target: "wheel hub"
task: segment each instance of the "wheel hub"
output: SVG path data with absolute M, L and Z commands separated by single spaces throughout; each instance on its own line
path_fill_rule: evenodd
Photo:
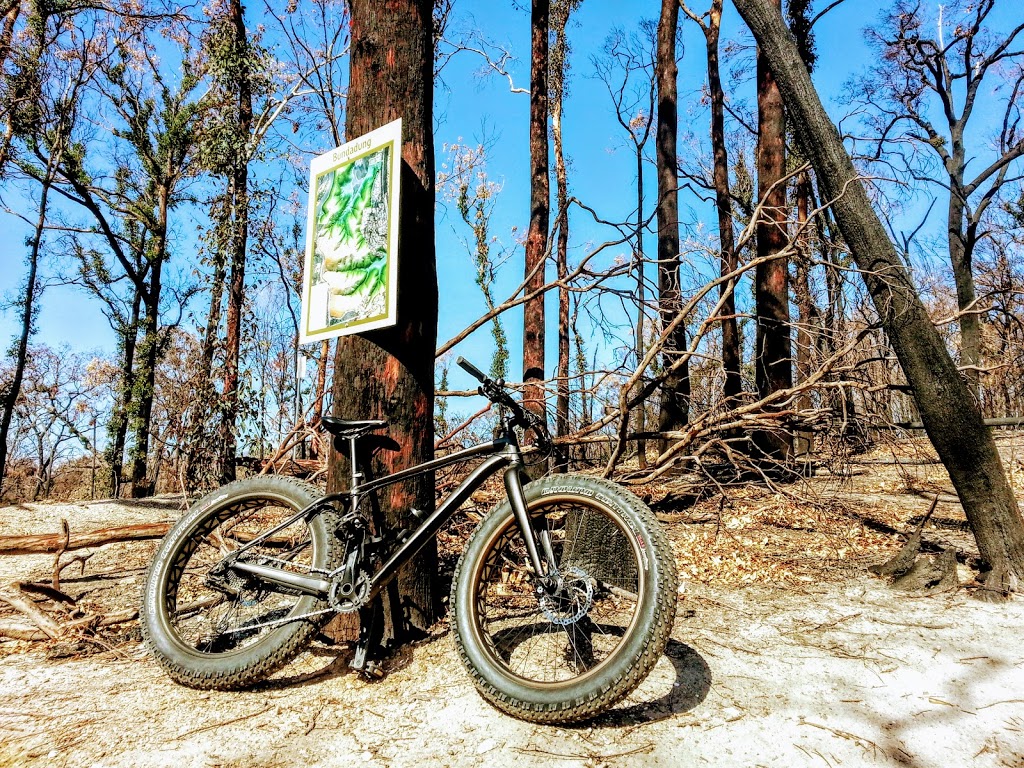
M 540 608 L 547 619 L 554 624 L 562 626 L 574 623 L 587 614 L 592 606 L 594 589 L 592 581 L 587 573 L 578 567 L 569 567 L 561 572 L 560 586 L 555 592 L 543 594 L 539 599 Z

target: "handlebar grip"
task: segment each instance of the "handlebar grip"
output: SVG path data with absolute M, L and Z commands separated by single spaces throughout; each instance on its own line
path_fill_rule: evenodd
M 482 372 L 464 358 L 460 356 L 457 358 L 456 363 L 468 373 L 474 377 L 482 383 L 488 381 L 488 377 Z

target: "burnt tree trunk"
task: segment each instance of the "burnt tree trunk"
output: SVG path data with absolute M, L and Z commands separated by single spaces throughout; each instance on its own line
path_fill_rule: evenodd
M 756 233 L 757 257 L 762 258 L 780 253 L 788 245 L 786 184 L 785 115 L 782 97 L 774 76 L 760 47 L 757 56 L 758 108 L 757 172 L 758 199 L 761 207 Z M 759 397 L 765 398 L 774 392 L 792 387 L 788 270 L 787 260 L 780 257 L 757 266 L 755 272 L 756 313 L 757 327 L 755 357 L 755 379 Z M 792 452 L 792 438 L 783 433 L 761 431 L 754 434 L 754 443 L 761 453 L 775 460 L 785 461 Z M 781 9 L 781 0 L 771 0 L 776 9 Z
M 676 46 L 679 7 L 678 0 L 663 0 L 657 32 L 656 74 L 658 93 L 656 152 L 658 184 L 658 204 L 657 208 L 659 312 L 662 328 L 667 327 L 679 313 L 681 306 L 680 271 L 680 245 L 678 211 L 677 119 L 678 112 Z M 689 411 L 690 385 L 688 366 L 665 379 L 660 392 L 658 427 L 661 432 L 680 430 L 688 423 Z M 669 368 L 687 347 L 685 324 L 680 323 L 664 344 L 663 368 Z M 668 441 L 662 440 L 659 445 L 661 452 L 667 448 Z
M 783 92 L 804 154 L 812 161 L 822 193 L 831 204 L 836 222 L 860 270 L 882 323 L 912 391 L 926 431 L 951 478 L 988 569 L 984 595 L 999 596 L 1017 590 L 1024 573 L 1024 522 L 992 437 L 970 388 L 961 376 L 926 311 L 914 285 L 873 208 L 839 134 L 826 113 L 777 9 L 764 0 L 733 0 L 752 31 Z
M 144 315 L 142 329 L 142 340 L 136 360 L 137 365 L 133 378 L 132 404 L 129 409 L 133 442 L 130 452 L 131 464 L 131 498 L 149 497 L 154 491 L 153 484 L 148 475 L 148 457 L 153 405 L 155 394 L 156 368 L 160 352 L 159 306 L 162 287 L 162 269 L 167 253 L 167 237 L 169 189 L 165 185 L 158 190 L 154 252 L 147 291 L 143 297 Z
M 570 395 L 570 323 L 569 290 L 565 283 L 568 273 L 567 257 L 569 233 L 567 173 L 563 147 L 562 120 L 565 90 L 565 79 L 568 67 L 566 59 L 567 50 L 566 26 L 573 7 L 571 3 L 556 4 L 555 12 L 551 16 L 551 24 L 554 35 L 554 45 L 550 57 L 551 119 L 556 181 L 556 204 L 559 217 L 555 250 L 556 273 L 559 281 L 558 304 L 555 425 L 557 437 L 566 437 L 570 431 L 569 407 Z M 568 450 L 557 458 L 553 470 L 565 473 L 568 468 Z
M 709 90 L 711 105 L 711 137 L 714 159 L 713 171 L 720 246 L 720 273 L 724 275 L 734 272 L 739 264 L 735 246 L 732 204 L 729 176 L 729 161 L 725 136 L 724 106 L 725 100 L 720 70 L 719 45 L 723 0 L 713 0 L 705 32 Z M 742 392 L 741 347 L 736 311 L 735 285 L 722 284 L 720 294 L 724 299 L 722 303 L 722 362 L 724 374 L 723 396 L 728 408 L 734 405 Z
M 132 285 L 133 297 L 131 312 L 127 323 L 118 332 L 121 338 L 121 369 L 119 373 L 119 381 L 112 408 L 111 418 L 108 424 L 108 434 L 110 442 L 105 450 L 109 466 L 110 495 L 118 499 L 123 483 L 124 458 L 129 414 L 131 410 L 135 373 L 135 359 L 142 305 L 143 293 L 137 285 Z
M 798 174 L 796 193 L 798 231 L 794 275 L 794 292 L 798 315 L 795 344 L 795 358 L 797 381 L 802 382 L 811 375 L 819 315 L 812 293 L 811 281 L 812 256 L 808 217 L 811 184 L 808 171 L 804 170 Z M 810 453 L 812 448 L 813 431 L 802 431 L 797 434 L 798 442 L 796 453 L 805 455 Z M 802 410 L 812 408 L 812 399 L 809 391 L 804 391 L 795 400 L 796 408 Z
M 548 104 L 548 68 L 549 0 L 532 0 L 531 23 L 530 146 L 530 168 L 531 186 L 530 219 L 525 250 L 525 274 L 528 279 L 525 290 L 529 293 L 542 288 L 545 283 L 545 262 L 549 221 Z M 542 383 L 545 377 L 545 326 L 544 295 L 540 294 L 524 303 L 523 374 L 523 404 L 542 418 L 546 418 L 545 396 Z
M 353 0 L 351 7 L 351 57 L 346 134 L 349 140 L 400 117 L 403 121 L 401 204 L 399 242 L 398 322 L 395 327 L 338 339 L 333 384 L 333 413 L 346 418 L 386 418 L 390 423 L 389 433 L 402 448 L 381 453 L 380 471 L 392 472 L 432 459 L 434 441 L 433 408 L 437 313 L 437 283 L 434 240 L 434 161 L 432 135 L 432 3 L 428 0 L 397 0 L 385 4 L 370 0 Z M 387 592 L 390 636 L 399 642 L 415 630 L 426 630 L 440 612 L 440 595 L 436 585 L 437 555 L 434 545 L 427 546 L 397 577 L 396 588 Z M 411 507 L 428 512 L 434 505 L 434 479 L 432 473 L 397 485 L 380 496 L 387 525 L 398 525 Z M 328 489 L 334 492 L 348 487 L 347 460 L 334 450 L 330 451 Z

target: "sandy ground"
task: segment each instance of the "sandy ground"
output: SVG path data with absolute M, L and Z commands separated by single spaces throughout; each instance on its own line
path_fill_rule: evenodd
M 61 647 L 39 643 L 0 642 L 0 766 L 478 766 L 737 766 L 1024 766 L 1024 599 L 997 606 L 976 601 L 965 590 L 932 597 L 911 597 L 893 590 L 859 568 L 834 569 L 830 578 L 786 586 L 686 583 L 669 649 L 649 679 L 625 702 L 593 722 L 570 728 L 528 725 L 500 713 L 480 699 L 461 667 L 446 627 L 387 662 L 385 679 L 369 683 L 345 670 L 346 653 L 317 645 L 263 687 L 243 693 L 196 692 L 171 683 L 148 657 L 130 630 L 113 649 L 60 659 Z M 50 532 L 62 516 L 74 515 L 75 525 L 89 527 L 174 517 L 174 500 L 142 504 L 25 505 L 0 509 L 4 533 Z M 65 587 L 100 607 L 136 599 L 143 575 L 131 565 L 154 548 L 149 542 L 98 549 L 80 577 L 76 565 L 65 572 Z M 0 557 L 0 580 L 48 577 L 53 557 Z M 668 523 L 678 549 L 686 524 Z

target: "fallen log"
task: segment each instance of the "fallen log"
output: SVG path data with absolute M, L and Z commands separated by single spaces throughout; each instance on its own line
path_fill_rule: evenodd
M 172 522 L 144 523 L 100 529 L 86 532 L 67 535 L 63 533 L 11 536 L 0 536 L 0 555 L 13 555 L 43 553 L 54 553 L 129 541 L 148 540 L 162 538 L 172 526 Z

